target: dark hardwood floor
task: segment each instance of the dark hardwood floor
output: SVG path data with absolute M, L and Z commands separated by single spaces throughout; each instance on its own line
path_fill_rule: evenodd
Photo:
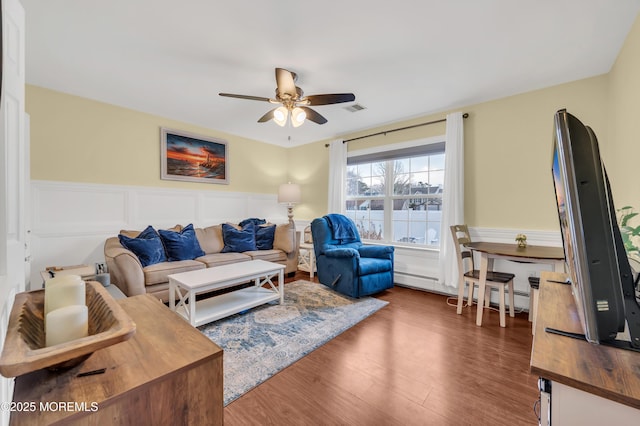
M 507 328 L 499 328 L 498 312 L 485 312 L 482 328 L 475 325 L 475 308 L 465 308 L 462 315 L 456 315 L 455 307 L 447 305 L 445 296 L 396 286 L 376 296 L 391 303 L 387 306 L 258 386 L 227 406 L 224 411 L 225 425 L 536 425 L 537 420 L 533 407 L 538 398 L 537 377 L 529 373 L 529 361 L 532 341 L 531 326 L 525 313 L 507 319 Z M 307 273 L 299 272 L 285 282 L 310 278 Z

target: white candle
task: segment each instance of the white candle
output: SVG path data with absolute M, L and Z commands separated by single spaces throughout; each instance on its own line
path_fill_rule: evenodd
M 50 279 L 45 282 L 45 315 L 57 309 L 72 305 L 86 305 L 86 297 L 85 282 L 76 275 L 68 275 Z
M 54 346 L 66 342 L 88 336 L 88 309 L 86 305 L 72 305 L 50 311 L 46 316 L 45 327 L 45 336 L 46 346 Z

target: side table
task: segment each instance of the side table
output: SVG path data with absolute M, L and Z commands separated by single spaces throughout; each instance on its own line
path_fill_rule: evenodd
M 316 269 L 314 248 L 312 243 L 299 243 L 299 255 L 298 257 L 299 261 L 298 266 L 298 270 L 309 272 L 310 278 L 314 278 L 314 273 Z

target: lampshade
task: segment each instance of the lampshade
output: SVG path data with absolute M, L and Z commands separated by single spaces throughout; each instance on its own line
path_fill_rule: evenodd
M 303 124 L 306 118 L 306 113 L 303 109 L 299 107 L 295 107 L 292 111 L 291 116 L 291 122 L 294 128 L 299 126 Z
M 301 202 L 301 194 L 300 185 L 296 184 L 289 182 L 289 183 L 280 185 L 278 193 L 278 203 L 292 205 Z
M 286 123 L 288 115 L 288 111 L 286 107 L 282 106 L 275 110 L 273 115 L 273 119 L 279 126 L 283 127 Z

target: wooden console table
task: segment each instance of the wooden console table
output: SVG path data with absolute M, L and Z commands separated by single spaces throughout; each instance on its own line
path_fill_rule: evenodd
M 136 334 L 128 340 L 95 352 L 80 365 L 62 372 L 41 370 L 18 377 L 15 382 L 14 402 L 35 403 L 36 411 L 12 412 L 11 425 L 45 425 L 54 424 L 77 425 L 194 425 L 223 423 L 223 350 L 150 295 L 141 295 L 117 301 L 136 323 Z M 79 377 L 79 373 L 97 370 L 106 368 L 105 373 Z
M 548 281 L 563 281 L 566 277 L 564 273 L 542 272 L 540 281 L 539 308 L 537 313 L 536 330 L 533 340 L 531 360 L 531 372 L 538 375 L 550 385 L 550 392 L 541 392 L 541 412 L 543 425 L 564 425 L 637 424 L 640 418 L 640 353 L 601 345 L 592 344 L 585 341 L 546 332 L 544 328 L 548 327 L 575 333 L 583 333 L 571 290 L 571 286 Z

